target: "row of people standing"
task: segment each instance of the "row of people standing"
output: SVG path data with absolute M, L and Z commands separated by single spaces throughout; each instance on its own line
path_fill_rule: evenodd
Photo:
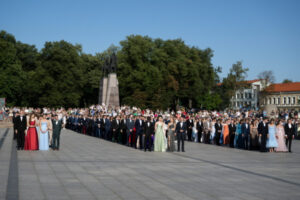
M 152 151 L 152 150 L 160 152 L 169 151 L 175 151 L 175 137 L 177 140 L 177 151 L 184 151 L 184 141 L 186 133 L 186 125 L 183 118 L 177 123 L 173 117 L 166 121 L 162 116 L 155 117 L 150 117 L 127 115 L 112 117 L 105 115 L 99 115 L 96 117 L 92 117 L 71 115 L 67 119 L 66 128 L 71 129 L 80 133 L 102 138 L 107 140 L 140 149 Z
M 52 118 L 47 114 L 36 114 L 32 113 L 26 116 L 22 110 L 20 113 L 18 111 L 13 118 L 14 130 L 14 137 L 17 141 L 17 150 L 49 150 L 49 146 L 54 150 L 59 150 L 60 142 L 60 134 L 63 124 L 62 120 L 59 120 L 57 115 L 53 115 Z
M 203 120 L 199 119 L 188 119 L 187 122 L 188 129 L 187 133 L 189 141 L 202 142 L 208 144 L 213 144 L 227 146 L 235 148 L 250 150 L 259 150 L 262 152 L 272 151 L 280 152 L 284 152 L 288 151 L 291 152 L 291 145 L 296 133 L 296 126 L 290 118 L 287 122 L 281 119 L 275 120 L 271 118 L 270 123 L 267 117 L 260 121 L 256 118 L 252 119 L 216 119 L 204 118 Z

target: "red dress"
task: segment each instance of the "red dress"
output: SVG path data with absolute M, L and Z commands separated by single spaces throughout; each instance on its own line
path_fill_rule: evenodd
M 24 149 L 27 150 L 38 150 L 38 138 L 37 134 L 36 127 L 29 127 L 25 139 Z M 36 125 L 35 124 L 35 121 L 31 121 L 28 123 L 32 126 Z

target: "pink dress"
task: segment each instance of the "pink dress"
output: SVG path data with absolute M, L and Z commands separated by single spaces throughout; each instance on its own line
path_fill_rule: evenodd
M 288 150 L 285 143 L 285 134 L 284 127 L 282 126 L 277 126 L 276 128 L 276 132 L 278 147 L 276 148 L 275 149 L 276 152 L 287 152 Z

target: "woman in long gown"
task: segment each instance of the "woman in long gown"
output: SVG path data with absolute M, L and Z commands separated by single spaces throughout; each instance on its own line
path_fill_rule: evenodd
M 235 142 L 235 148 L 241 148 L 242 146 L 242 133 L 241 126 L 242 120 L 238 122 L 236 126 Z
M 274 119 L 271 119 L 270 124 L 268 126 L 268 138 L 267 140 L 266 147 L 270 149 L 269 150 L 270 152 L 274 152 L 274 148 L 277 148 L 278 146 L 275 134 L 276 132 L 276 127 L 274 123 Z
M 229 120 L 228 121 L 227 119 L 223 125 L 223 143 L 224 145 L 228 145 L 229 143 L 229 128 L 228 124 L 230 123 Z
M 215 140 L 215 131 L 216 133 L 215 127 L 216 119 L 214 118 L 213 117 L 212 121 L 211 125 L 212 123 L 211 127 L 212 126 L 211 130 L 210 137 L 211 144 L 215 144 L 216 143 Z
M 175 137 L 174 132 L 175 134 L 175 121 L 173 117 L 172 118 L 171 116 L 170 121 L 168 125 L 168 150 L 171 152 L 175 151 L 175 142 L 174 144 Z
M 252 122 L 250 126 L 250 150 L 258 150 L 259 147 L 258 142 L 258 122 L 259 121 L 256 120 L 252 121 Z
M 38 139 L 36 127 L 35 114 L 32 113 L 30 116 L 28 121 L 27 124 L 28 129 L 27 132 L 25 139 L 24 150 L 38 150 Z
M 39 145 L 39 149 L 42 150 L 49 150 L 49 143 L 48 134 L 49 126 L 49 122 L 46 118 L 46 114 L 43 114 L 42 119 L 40 121 L 40 126 L 39 131 L 40 129 Z
M 284 122 L 283 121 L 279 121 L 278 125 L 276 127 L 276 137 L 278 145 L 277 149 L 276 147 L 275 150 L 277 152 L 287 152 L 288 150 L 286 146 L 285 139 L 285 134 L 284 125 L 283 127 Z
M 164 124 L 162 116 L 159 116 L 158 118 L 158 122 L 156 122 L 155 127 L 155 132 L 154 147 L 154 151 L 157 152 L 165 152 L 166 150 L 165 138 L 164 129 Z

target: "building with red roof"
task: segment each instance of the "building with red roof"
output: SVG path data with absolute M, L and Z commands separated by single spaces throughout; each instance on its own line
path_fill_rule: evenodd
M 266 108 L 268 109 L 266 110 L 295 110 L 299 111 L 300 109 L 300 82 L 293 82 L 289 83 L 284 83 L 272 84 L 265 88 L 265 89 L 262 96 L 262 106 Z

